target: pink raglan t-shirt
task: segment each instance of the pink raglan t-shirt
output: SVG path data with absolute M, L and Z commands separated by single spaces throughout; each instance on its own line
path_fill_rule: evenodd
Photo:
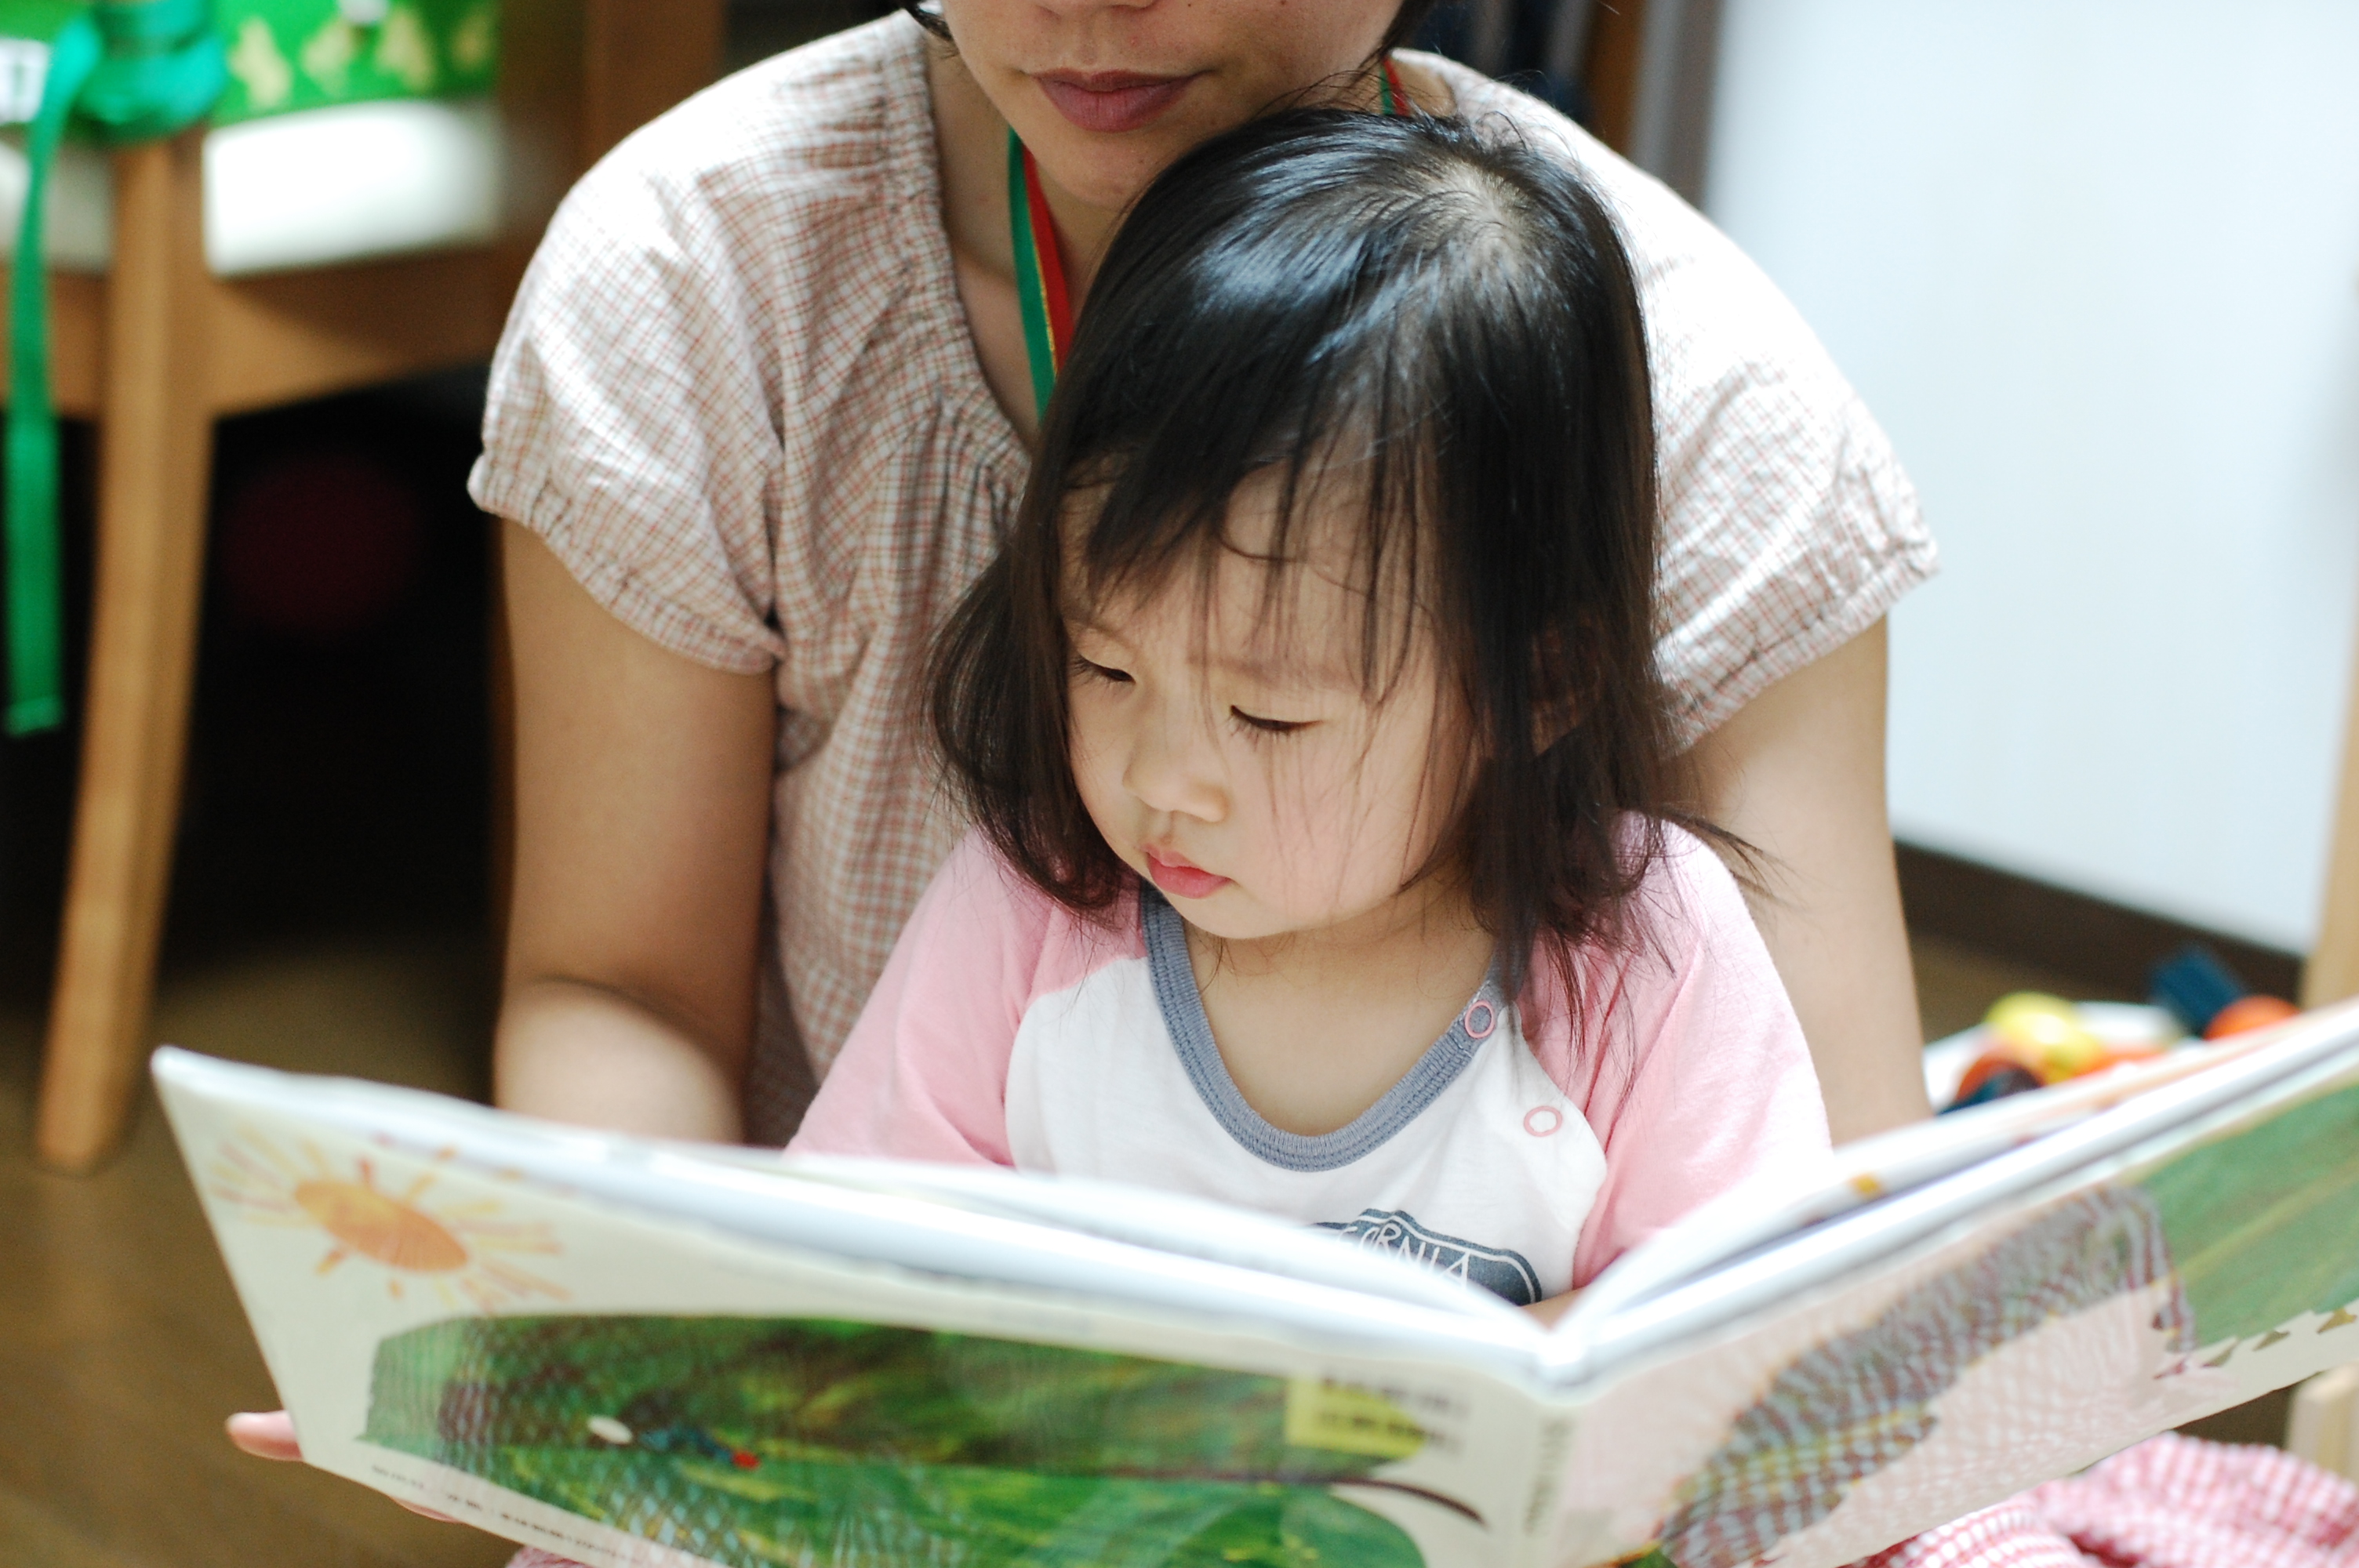
M 1095 917 L 1071 913 L 1026 881 L 973 836 L 962 844 L 927 890 L 790 1151 L 1010 1166 L 1188 1193 L 1332 1229 L 1478 1282 L 1522 1305 L 1582 1284 L 1630 1247 L 1717 1195 L 1754 1184 L 1795 1182 L 1815 1173 L 1830 1145 L 1821 1098 L 1796 1017 L 1730 873 L 1700 841 L 1669 828 L 1669 849 L 1640 890 L 1647 939 L 1636 957 L 1579 956 L 1580 1008 L 1541 964 L 1513 1004 L 1488 980 L 1454 1024 L 1378 1102 L 1343 1129 L 1313 1137 L 1279 1130 L 1253 1111 L 1230 1076 L 1204 1018 L 1180 917 L 1150 886 Z

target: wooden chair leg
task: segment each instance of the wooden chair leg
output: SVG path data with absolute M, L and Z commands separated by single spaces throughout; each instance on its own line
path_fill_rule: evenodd
M 37 1135 L 38 1157 L 64 1170 L 88 1170 L 109 1153 L 125 1130 L 144 1051 L 178 806 L 202 573 L 204 517 L 212 449 L 200 134 L 118 154 L 114 259 L 108 286 L 101 430 L 96 596 L 77 821 Z
M 2325 891 L 2320 934 L 2303 971 L 2301 1001 L 2305 1007 L 2317 1007 L 2359 994 L 2359 667 L 2355 667 L 2345 725 L 2339 784 L 2331 834 Z

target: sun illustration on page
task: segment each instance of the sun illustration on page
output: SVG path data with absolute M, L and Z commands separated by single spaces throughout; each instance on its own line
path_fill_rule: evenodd
M 208 1170 L 210 1191 L 257 1224 L 320 1229 L 331 1242 L 316 1271 L 323 1275 L 357 1258 L 382 1267 L 388 1295 L 402 1300 L 412 1287 L 432 1291 L 446 1305 L 490 1312 L 538 1296 L 563 1300 L 566 1291 L 506 1260 L 515 1254 L 551 1256 L 561 1250 L 546 1223 L 502 1221 L 497 1199 L 432 1201 L 429 1195 L 439 1177 L 429 1171 L 397 1192 L 381 1187 L 374 1162 L 364 1155 L 340 1169 L 306 1141 L 298 1158 L 261 1133 L 247 1129 L 222 1145 Z

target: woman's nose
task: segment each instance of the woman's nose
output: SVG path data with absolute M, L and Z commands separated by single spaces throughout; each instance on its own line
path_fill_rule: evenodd
M 1226 816 L 1226 790 L 1215 749 L 1201 714 L 1164 712 L 1147 718 L 1133 735 L 1123 776 L 1124 787 L 1149 809 L 1217 823 Z

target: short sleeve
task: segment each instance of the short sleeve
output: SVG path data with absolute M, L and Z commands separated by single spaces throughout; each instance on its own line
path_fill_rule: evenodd
M 1690 835 L 1667 828 L 1669 850 L 1642 890 L 1648 949 L 1591 984 L 1587 1028 L 1605 1042 L 1577 1064 L 1551 1065 L 1582 1106 L 1605 1154 L 1607 1173 L 1582 1232 L 1574 1260 L 1573 1283 L 1583 1286 L 1616 1257 L 1724 1192 L 1766 1184 L 1799 1184 L 1821 1174 L 1831 1145 L 1821 1090 L 1799 1022 L 1733 878 L 1713 854 Z
M 1939 560 L 1915 492 L 1884 433 L 1795 309 L 1734 244 L 1660 189 L 1646 221 L 1681 231 L 1685 253 L 1648 280 L 1647 305 L 1656 398 L 1662 518 L 1658 653 L 1681 739 L 1690 743 L 1723 722 L 1771 684 L 1829 654 L 1881 619 L 1906 592 L 1935 573 Z
M 903 931 L 892 957 L 788 1151 L 959 1163 L 1012 1164 L 1005 1112 L 1009 1063 L 1056 916 L 1055 906 L 1005 865 L 978 838 L 969 837 L 938 872 Z
M 482 455 L 470 486 L 478 506 L 530 528 L 603 606 L 660 645 L 718 669 L 749 673 L 772 667 L 784 650 L 773 620 L 774 584 L 765 504 L 776 494 L 780 449 L 745 278 L 710 187 L 722 177 L 695 139 L 718 111 L 694 100 L 629 138 L 580 182 L 560 208 L 528 269 L 493 367 Z

